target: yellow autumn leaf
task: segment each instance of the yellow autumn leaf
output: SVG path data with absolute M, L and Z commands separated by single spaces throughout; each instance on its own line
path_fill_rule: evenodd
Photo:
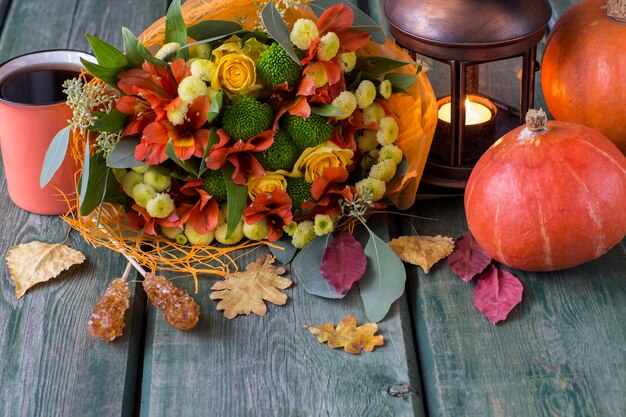
M 279 276 L 286 272 L 284 268 L 273 265 L 275 258 L 269 255 L 264 255 L 248 265 L 246 271 L 227 274 L 224 280 L 218 282 L 211 287 L 212 292 L 209 299 L 221 300 L 217 305 L 217 310 L 223 310 L 226 318 L 231 319 L 239 315 L 254 313 L 260 316 L 264 316 L 268 310 L 264 300 L 277 305 L 283 305 L 287 302 L 288 296 L 280 291 L 290 287 L 293 283 L 290 279 Z
M 39 283 L 44 282 L 56 277 L 63 271 L 68 269 L 73 265 L 82 263 L 86 258 L 82 253 L 62 244 L 49 244 L 38 241 L 34 241 L 29 243 L 16 245 L 11 248 L 6 255 L 6 260 L 10 275 L 15 284 L 17 299 L 21 298 L 27 290 Z
M 357 327 L 357 321 L 354 315 L 350 315 L 346 317 L 334 328 L 333 323 L 326 323 L 320 326 L 306 326 L 307 329 L 317 337 L 318 341 L 322 343 L 326 342 L 330 348 L 342 348 L 349 353 L 360 354 L 361 348 L 368 352 L 372 352 L 376 346 L 382 346 L 384 343 L 384 336 L 374 334 L 378 331 L 378 326 L 374 323 L 369 322 Z
M 453 239 L 439 235 L 435 237 L 414 235 L 415 236 L 404 236 L 391 240 L 388 244 L 391 249 L 397 254 L 400 259 L 411 264 L 420 266 L 427 274 L 431 267 L 440 260 L 445 258 L 451 254 L 454 248 L 454 243 Z

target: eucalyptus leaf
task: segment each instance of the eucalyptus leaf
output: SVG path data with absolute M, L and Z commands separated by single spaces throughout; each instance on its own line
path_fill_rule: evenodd
M 366 271 L 364 275 L 358 282 L 367 317 L 371 322 L 379 322 L 385 317 L 394 301 L 401 297 L 405 290 L 406 271 L 402 262 L 386 243 L 368 228 L 370 236 L 364 251 L 368 259 Z
M 119 184 L 113 175 L 109 175 L 111 169 L 106 166 L 105 158 L 100 153 L 96 153 L 89 158 L 88 168 L 83 167 L 83 174 L 80 179 L 80 188 L 86 190 L 83 196 L 81 192 L 79 213 L 84 216 L 90 213 L 104 201 L 120 203 L 126 202 L 126 198 L 119 190 Z
M 333 240 L 332 235 L 328 235 L 319 237 L 307 244 L 298 254 L 293 261 L 292 265 L 292 269 L 298 280 L 303 286 L 308 293 L 325 298 L 336 299 L 342 299 L 347 293 L 342 294 L 335 291 L 335 290 L 321 274 L 320 267 L 324 253 Z
M 106 113 L 95 122 L 92 126 L 88 127 L 88 130 L 96 131 L 101 132 L 119 132 L 123 130 L 126 125 L 126 122 L 129 116 L 125 114 L 118 110 L 115 110 L 109 113 Z
M 411 65 L 416 64 L 411 61 L 397 60 L 389 58 L 376 56 L 361 56 L 357 58 L 357 62 L 355 68 L 362 70 L 376 76 L 384 74 L 407 65 Z
M 279 262 L 283 264 L 287 264 L 292 261 L 295 255 L 297 250 L 291 242 L 291 238 L 287 235 L 283 235 L 279 240 L 272 242 L 273 245 L 281 247 L 279 248 L 272 246 L 267 245 L 269 249 Z
M 242 30 L 242 26 L 238 23 L 232 21 L 218 20 L 206 20 L 190 26 L 187 29 L 187 33 L 189 37 L 197 41 L 226 36 Z
M 239 223 L 248 200 L 248 189 L 246 185 L 234 184 L 231 178 L 234 171 L 234 167 L 230 163 L 226 164 L 222 170 L 226 187 L 227 195 L 227 230 L 226 237 L 229 238 Z
M 92 35 L 86 35 L 87 39 L 93 50 L 99 65 L 106 67 L 124 67 L 128 66 L 128 61 L 124 54 L 112 45 Z
M 404 93 L 415 84 L 416 80 L 416 76 L 407 74 L 395 73 L 390 73 L 385 75 L 384 79 L 389 80 L 392 85 L 392 92 L 395 93 L 401 92 Z
M 107 67 L 93 63 L 82 58 L 81 57 L 81 62 L 83 65 L 91 74 L 100 79 L 110 86 L 117 89 L 117 83 L 119 82 L 119 78 L 117 76 L 119 73 L 127 69 L 127 66 Z
M 210 105 L 207 115 L 207 121 L 210 125 L 215 121 L 220 114 L 222 109 L 224 100 L 222 92 L 218 92 L 215 96 L 213 100 Z
M 165 37 L 165 43 L 175 42 L 184 47 L 187 43 L 187 31 L 181 10 L 181 0 L 173 0 L 170 5 L 166 14 Z M 186 60 L 190 57 L 187 49 L 182 49 L 177 53 Z
M 386 37 L 382 29 L 370 32 L 369 30 L 362 29 L 363 27 L 367 28 L 374 27 L 380 27 L 373 19 L 361 10 L 360 10 L 358 6 L 347 0 L 343 0 L 342 2 L 353 10 L 354 14 L 354 21 L 353 26 L 356 29 L 366 31 L 372 35 L 371 40 L 377 43 L 382 44 L 386 43 Z M 309 3 L 308 3 L 315 14 L 317 18 L 327 9 L 338 4 L 337 0 L 315 0 Z
M 129 29 L 123 26 L 122 30 L 122 34 L 124 43 L 125 55 L 127 60 L 130 67 L 135 68 L 141 68 L 144 61 L 139 51 L 138 45 L 139 41 Z
M 191 161 L 192 160 L 181 161 L 177 155 L 174 148 L 173 144 L 171 140 L 169 140 L 166 146 L 166 152 L 167 156 L 179 166 L 186 171 L 196 177 L 199 170 L 199 165 Z
M 319 105 L 314 105 L 310 106 L 311 112 L 322 116 L 329 117 L 338 116 L 343 114 L 343 111 L 336 107 L 332 105 L 328 104 L 323 104 Z
M 123 139 L 119 140 L 115 147 L 108 156 L 106 160 L 106 166 L 113 168 L 129 168 L 147 165 L 146 163 L 138 160 L 135 157 L 135 149 L 139 142 L 139 138 L 131 136 L 132 137 L 124 137 Z
M 396 168 L 396 172 L 393 178 L 394 179 L 400 178 L 404 176 L 408 170 L 408 159 L 403 155 L 402 159 Z
M 261 19 L 268 33 L 288 54 L 295 63 L 300 64 L 300 60 L 295 51 L 291 42 L 289 30 L 285 22 L 276 8 L 273 1 L 269 1 L 264 7 L 261 13 Z
M 79 184 L 79 199 L 81 202 L 84 200 L 87 193 L 87 185 L 89 180 L 90 166 L 90 143 L 89 136 L 87 136 L 83 158 L 83 164 L 82 171 Z
M 71 131 L 71 127 L 67 126 L 59 131 L 52 140 L 45 155 L 40 176 L 40 187 L 42 188 L 46 186 L 61 166 L 67 153 Z

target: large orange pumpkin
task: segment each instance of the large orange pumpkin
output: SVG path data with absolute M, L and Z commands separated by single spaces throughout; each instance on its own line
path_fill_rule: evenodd
M 531 111 L 527 117 L 527 125 L 514 129 L 499 140 L 480 158 L 469 179 L 465 193 L 465 210 L 470 231 L 483 249 L 496 260 L 511 267 L 533 271 L 545 271 L 569 268 L 597 258 L 621 241 L 626 234 L 626 157 L 603 135 L 585 126 L 573 123 L 553 121 L 548 122 L 544 112 Z
M 626 61 L 626 0 L 584 0 L 572 8 L 559 19 L 550 34 L 543 57 L 541 75 L 542 88 L 548 108 L 556 120 L 580 123 L 590 127 L 602 133 L 615 143 L 622 152 L 626 154 Z

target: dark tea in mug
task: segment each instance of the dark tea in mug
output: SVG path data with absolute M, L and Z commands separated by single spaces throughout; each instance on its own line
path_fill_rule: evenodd
M 45 105 L 64 102 L 66 98 L 62 86 L 63 82 L 67 80 L 78 76 L 80 72 L 64 69 L 34 69 L 17 72 L 8 77 L 0 86 L 0 98 L 10 102 L 28 105 Z

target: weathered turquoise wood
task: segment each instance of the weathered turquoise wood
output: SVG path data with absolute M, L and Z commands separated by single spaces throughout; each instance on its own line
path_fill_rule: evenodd
M 290 299 L 285 307 L 270 305 L 266 317 L 248 316 L 227 320 L 216 308 L 216 302 L 209 299 L 209 288 L 215 282 L 213 277 L 201 278 L 199 293 L 195 298 L 203 310 L 197 328 L 183 334 L 165 323 L 160 313 L 150 309 L 147 329 L 141 416 L 189 415 L 200 410 L 221 416 L 423 416 L 420 383 L 405 297 L 394 304 L 388 317 L 379 324 L 385 339 L 385 346 L 359 356 L 331 349 L 321 344 L 303 326 L 331 322 L 337 323 L 349 314 L 355 314 L 359 323 L 367 321 L 359 295 L 355 290 L 343 300 L 327 300 L 308 294 L 297 281 L 291 289 L 285 290 Z M 244 265 L 264 253 L 263 249 L 242 257 L 239 265 Z M 379 220 L 372 223 L 383 237 L 387 236 L 386 224 Z M 177 281 L 191 290 L 193 285 L 190 279 Z
M 620 244 L 600 259 L 577 268 L 551 273 L 531 273 L 511 270 L 524 284 L 523 302 L 514 309 L 506 321 L 495 326 L 491 325 L 473 305 L 473 291 L 475 283 L 466 284 L 452 273 L 445 262 L 438 264 L 427 274 L 411 268 L 410 297 L 428 413 L 430 417 L 495 416 L 625 416 L 626 411 L 623 395 L 626 390 L 626 354 L 626 327 L 623 322 L 626 311 L 626 249 Z M 414 223 L 421 234 L 429 235 L 441 234 L 457 238 L 467 230 L 461 198 L 451 200 L 432 201 L 418 206 L 414 214 L 439 219 L 435 221 L 420 220 Z M 405 227 L 404 232 L 409 233 L 411 228 Z
M 132 415 L 134 406 L 137 363 L 141 333 L 141 321 L 145 308 L 142 297 L 135 298 L 127 321 L 128 330 L 121 340 L 108 344 L 92 340 L 86 329 L 86 323 L 97 296 L 101 295 L 110 281 L 122 274 L 126 263 L 122 257 L 104 249 L 95 250 L 85 244 L 84 240 L 73 232 L 68 244 L 87 255 L 86 263 L 61 274 L 59 278 L 33 289 L 17 302 L 4 259 L 7 250 L 15 244 L 38 240 L 46 242 L 63 242 L 68 227 L 59 218 L 33 215 L 19 209 L 9 201 L 4 176 L 4 170 L 0 168 L 0 229 L 2 233 L 0 275 L 0 416 L 109 416 Z M 120 45 L 120 24 L 138 32 L 165 11 L 165 0 L 142 2 L 129 9 L 127 2 L 117 0 L 109 2 L 58 0 L 44 2 L 21 0 L 12 2 L 0 38 L 0 61 L 25 52 L 50 48 L 64 48 L 87 49 L 84 33 L 89 32 Z

